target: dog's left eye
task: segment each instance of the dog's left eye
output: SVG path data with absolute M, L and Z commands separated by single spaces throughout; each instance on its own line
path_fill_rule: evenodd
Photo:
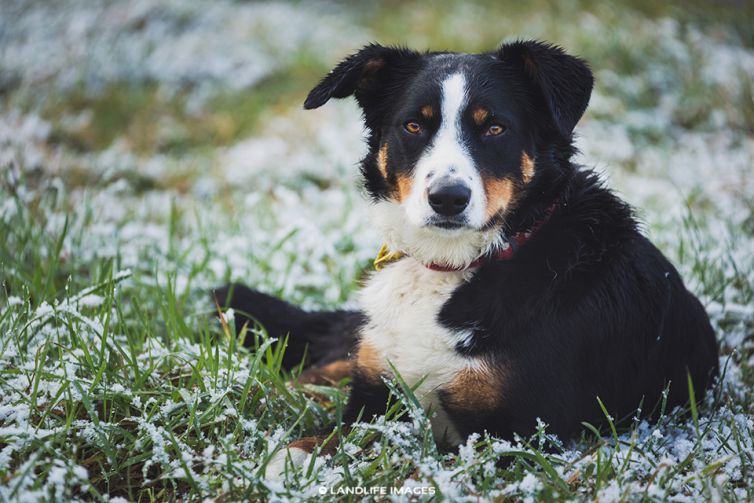
M 413 121 L 409 121 L 404 124 L 404 126 L 405 130 L 410 133 L 413 134 L 418 134 L 420 133 L 422 129 L 420 125 L 417 122 Z
M 498 136 L 504 133 L 507 129 L 506 127 L 499 124 L 493 124 L 485 131 L 485 136 Z

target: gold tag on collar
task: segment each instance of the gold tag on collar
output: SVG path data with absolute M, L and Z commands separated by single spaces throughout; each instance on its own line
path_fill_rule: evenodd
M 374 260 L 373 265 L 376 271 L 380 271 L 384 266 L 396 261 L 404 257 L 406 255 L 402 252 L 398 251 L 390 251 L 387 244 L 383 244 L 377 256 Z

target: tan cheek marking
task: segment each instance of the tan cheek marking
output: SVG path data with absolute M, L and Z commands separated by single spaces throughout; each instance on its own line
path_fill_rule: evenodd
M 504 387 L 506 380 L 505 371 L 496 365 L 483 362 L 477 366 L 465 368 L 456 374 L 451 382 L 443 388 L 444 393 L 443 400 L 452 408 L 471 411 L 486 411 L 491 410 L 501 405 Z
M 380 376 L 383 371 L 382 361 L 376 349 L 370 343 L 362 342 L 359 347 L 356 357 L 356 365 L 360 373 L 365 377 L 373 381 L 379 381 Z
M 507 179 L 500 179 L 492 177 L 484 177 L 484 183 L 485 191 L 487 198 L 487 208 L 486 215 L 488 219 L 499 213 L 504 212 L 513 202 L 515 191 L 515 184 L 513 180 Z
M 377 162 L 378 168 L 383 177 L 383 178 L 387 179 L 387 168 L 388 148 L 388 144 L 386 143 L 381 146 L 378 152 Z
M 396 174 L 397 188 L 397 198 L 398 202 L 402 202 L 406 198 L 408 197 L 411 192 L 412 186 L 412 178 L 404 174 Z
M 479 127 L 483 124 L 487 118 L 489 114 L 488 110 L 482 108 L 478 108 L 474 110 L 472 116 L 474 121 Z
M 530 158 L 526 152 L 522 152 L 521 161 L 521 165 L 522 175 L 524 183 L 529 183 L 534 175 L 535 169 L 535 165 L 534 161 Z
M 431 105 L 424 105 L 421 109 L 421 113 L 424 118 L 429 120 L 433 117 L 434 113 L 434 111 Z

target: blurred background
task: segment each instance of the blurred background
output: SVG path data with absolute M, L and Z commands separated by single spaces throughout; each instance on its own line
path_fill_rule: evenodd
M 753 183 L 750 167 L 754 151 L 754 5 L 750 2 L 556 1 L 322 2 L 140 1 L 4 1 L 0 18 L 0 167 L 20 180 L 30 207 L 39 206 L 46 191 L 59 195 L 37 214 L 53 236 L 69 220 L 62 253 L 77 257 L 83 278 L 103 260 L 140 271 L 163 282 L 167 273 L 174 274 L 179 288 L 207 287 L 230 278 L 245 280 L 300 302 L 319 305 L 347 302 L 359 275 L 380 243 L 369 227 L 354 168 L 363 152 L 359 110 L 351 100 L 332 102 L 320 110 L 304 112 L 301 105 L 309 89 L 342 58 L 370 41 L 436 50 L 487 51 L 508 40 L 530 37 L 550 41 L 589 61 L 597 77 L 589 111 L 577 129 L 580 163 L 599 169 L 619 192 L 638 207 L 650 233 L 677 260 L 698 267 L 683 254 L 690 246 L 708 248 L 716 245 L 691 232 L 682 243 L 678 231 L 693 214 L 695 227 L 747 236 L 746 244 L 733 246 L 733 254 L 751 252 Z M 8 220 L 15 213 L 8 201 L 0 209 Z M 722 256 L 731 252 L 727 247 L 708 251 Z

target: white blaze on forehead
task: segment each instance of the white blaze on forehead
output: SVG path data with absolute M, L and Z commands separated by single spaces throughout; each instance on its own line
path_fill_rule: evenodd
M 454 136 L 458 139 L 460 127 L 461 114 L 467 100 L 464 74 L 457 73 L 452 75 L 443 82 L 442 87 L 442 127 L 440 131 Z M 438 140 L 440 135 L 438 134 Z
M 412 192 L 405 201 L 405 208 L 409 221 L 415 226 L 424 226 L 434 214 L 427 197 L 428 187 L 435 181 L 446 178 L 451 181 L 464 184 L 471 189 L 471 200 L 464 213 L 469 225 L 479 228 L 484 222 L 486 201 L 481 177 L 462 139 L 462 116 L 467 104 L 466 78 L 462 73 L 453 73 L 441 83 L 441 124 L 431 144 L 419 160 L 414 170 Z

